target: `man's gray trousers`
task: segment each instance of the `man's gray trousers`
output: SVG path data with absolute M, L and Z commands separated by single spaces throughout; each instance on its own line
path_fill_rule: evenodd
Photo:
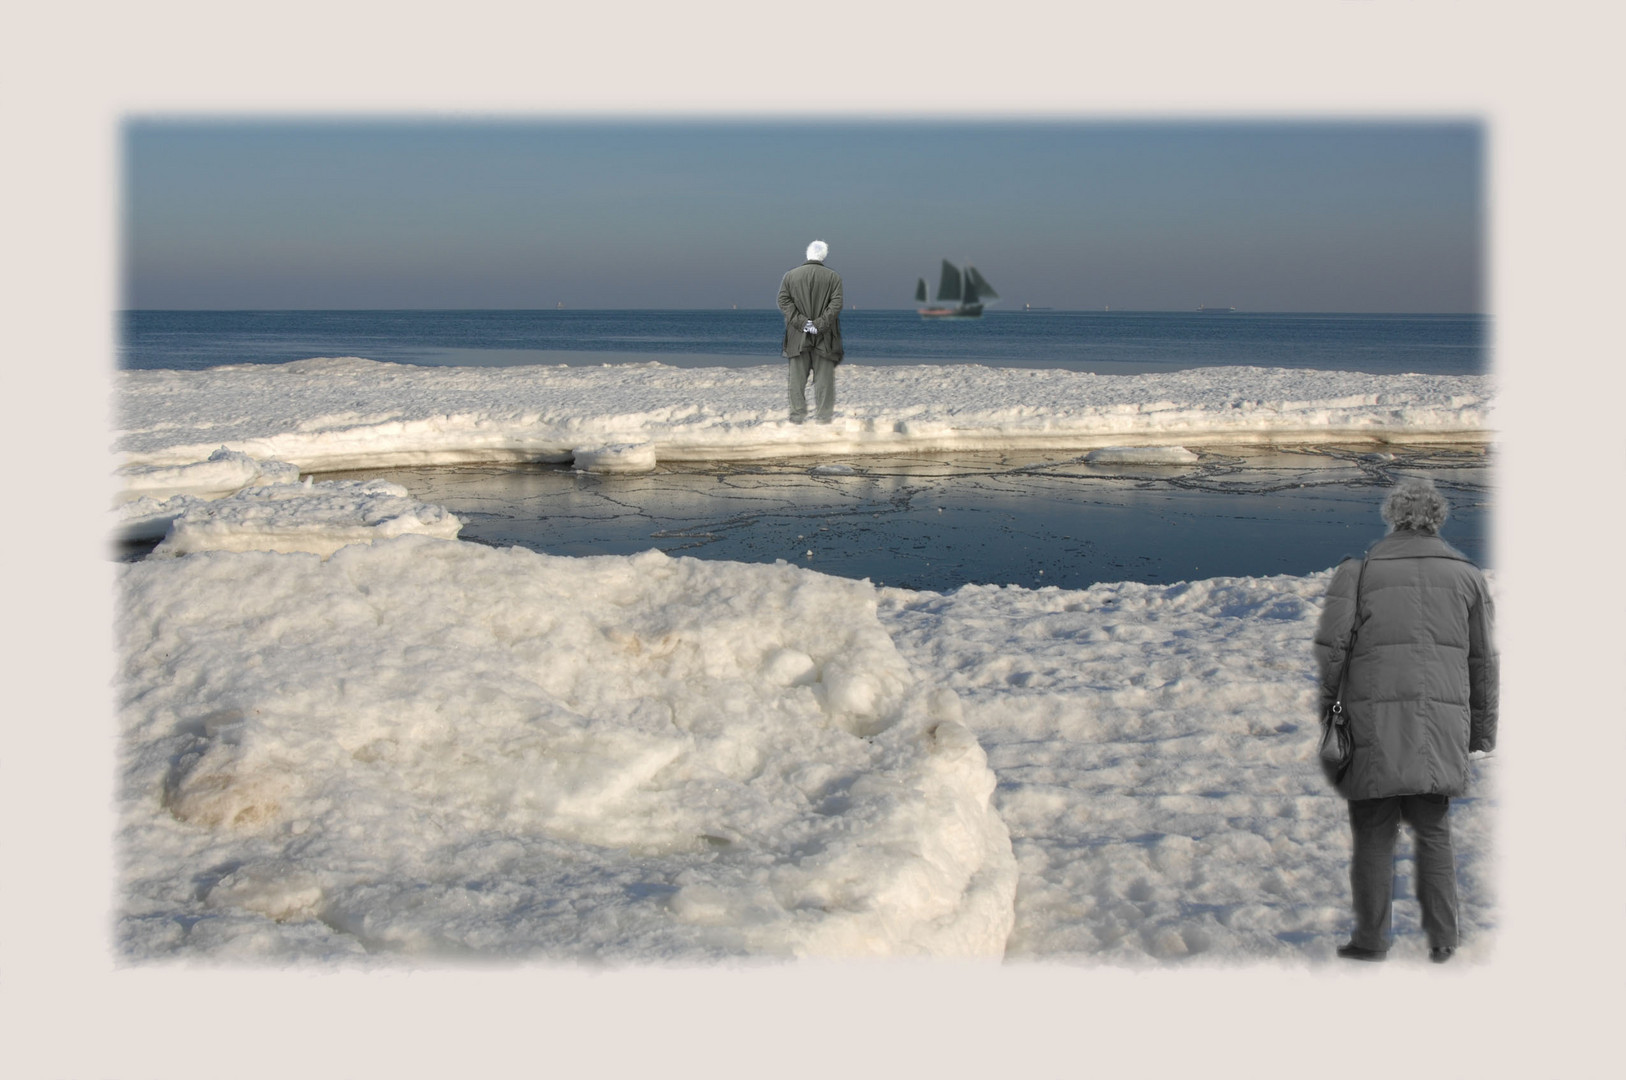
M 1421 922 L 1431 948 L 1458 945 L 1458 904 L 1449 819 L 1449 800 L 1446 796 L 1420 794 L 1348 801 L 1354 846 L 1350 874 L 1355 922 L 1351 943 L 1364 950 L 1387 951 L 1390 941 L 1395 846 L 1402 819 L 1411 829 L 1414 837 L 1415 887 L 1421 910 Z
M 788 361 L 789 419 L 796 423 L 804 422 L 807 415 L 805 388 L 811 371 L 814 390 L 816 422 L 828 423 L 833 419 L 834 399 L 834 378 L 835 362 L 808 349 L 804 350 Z

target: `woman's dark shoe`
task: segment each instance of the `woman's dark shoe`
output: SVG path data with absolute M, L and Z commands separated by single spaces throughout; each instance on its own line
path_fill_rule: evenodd
M 1372 950 L 1359 947 L 1352 942 L 1337 947 L 1336 953 L 1340 958 L 1354 960 L 1380 962 L 1386 959 L 1386 950 Z
M 1430 961 L 1434 963 L 1445 963 L 1451 959 L 1455 951 L 1455 947 L 1431 947 L 1429 955 Z

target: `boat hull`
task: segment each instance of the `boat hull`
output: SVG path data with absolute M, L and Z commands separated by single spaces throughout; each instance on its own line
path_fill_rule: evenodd
M 981 318 L 983 311 L 982 305 L 974 305 L 955 308 L 926 308 L 918 309 L 918 314 L 924 319 L 942 319 Z

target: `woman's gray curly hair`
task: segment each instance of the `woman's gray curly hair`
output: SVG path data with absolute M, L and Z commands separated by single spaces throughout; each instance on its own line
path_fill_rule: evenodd
M 1449 505 L 1430 479 L 1422 478 L 1405 478 L 1389 493 L 1382 506 L 1382 517 L 1392 530 L 1411 530 L 1427 534 L 1436 534 L 1447 517 Z

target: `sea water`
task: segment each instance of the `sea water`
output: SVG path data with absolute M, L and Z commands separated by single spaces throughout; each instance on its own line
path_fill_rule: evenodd
M 1484 374 L 1488 368 L 1488 323 L 1484 316 L 1211 312 L 1109 312 L 991 311 L 978 319 L 923 319 L 912 311 L 844 311 L 841 322 L 848 364 L 972 363 L 998 367 L 1067 369 L 1105 374 L 1131 374 L 1236 365 L 1392 374 Z M 280 363 L 317 356 L 359 356 L 378 361 L 437 366 L 618 363 L 655 361 L 676 366 L 742 366 L 780 362 L 781 317 L 777 309 L 712 311 L 128 311 L 121 314 L 119 367 L 192 370 L 227 364 Z

